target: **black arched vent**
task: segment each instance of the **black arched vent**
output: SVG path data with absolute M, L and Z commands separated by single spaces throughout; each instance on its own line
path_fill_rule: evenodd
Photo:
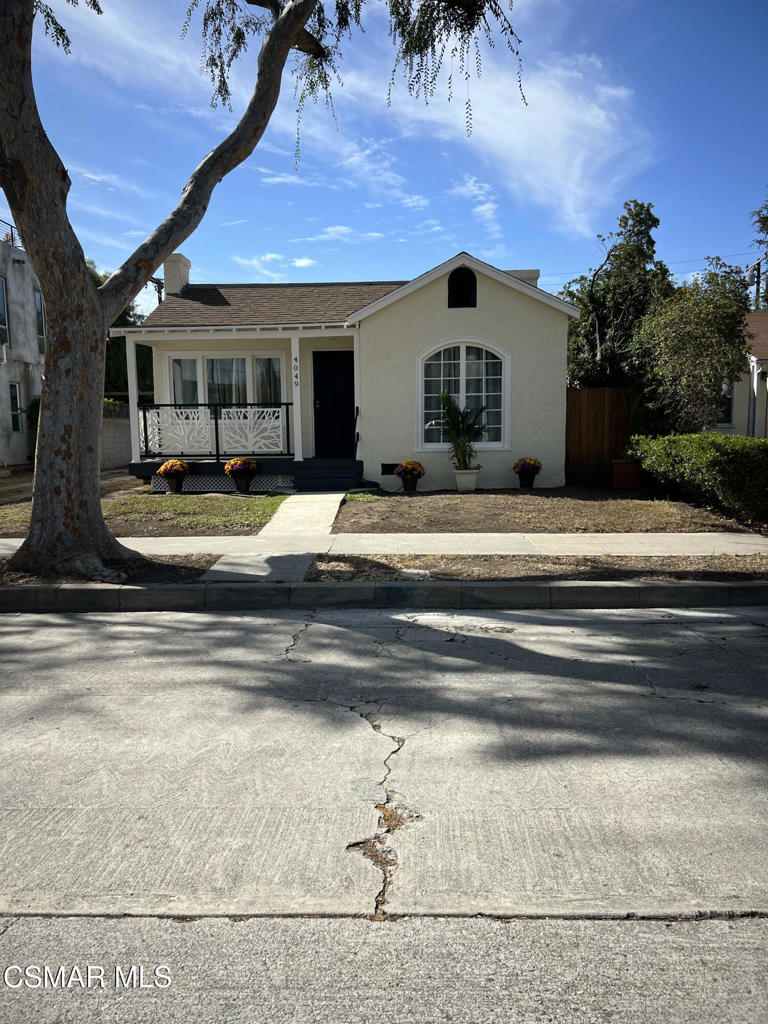
M 448 280 L 448 308 L 470 307 L 475 308 L 477 304 L 477 282 L 475 274 L 472 270 L 466 267 L 459 267 L 450 274 Z

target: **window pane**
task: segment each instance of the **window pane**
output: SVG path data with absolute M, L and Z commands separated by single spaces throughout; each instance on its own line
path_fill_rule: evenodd
M 484 440 L 487 442 L 501 442 L 501 427 L 488 427 L 484 433 Z
M 8 331 L 6 297 L 5 288 L 5 282 L 3 278 L 0 278 L 0 344 L 8 344 Z
M 256 357 L 254 361 L 254 402 L 272 405 L 279 405 L 281 401 L 280 368 L 280 357 Z
M 20 386 L 20 384 L 11 381 L 10 386 L 10 398 L 11 426 L 13 432 L 22 432 L 22 426 Z
M 197 404 L 198 400 L 197 369 L 197 361 L 193 359 L 173 359 L 172 364 L 173 388 L 173 401 L 178 404 Z
M 38 339 L 45 339 L 45 324 L 43 300 L 40 292 L 35 289 L 35 303 L 36 309 L 37 331 Z
M 207 361 L 208 402 L 212 404 L 232 405 L 243 404 L 247 402 L 245 358 L 229 358 L 227 359 L 211 359 Z

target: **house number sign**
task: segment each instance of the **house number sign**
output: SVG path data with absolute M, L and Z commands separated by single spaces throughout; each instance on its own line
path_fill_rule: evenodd
M 292 362 L 292 381 L 294 389 L 298 389 L 300 384 L 300 372 L 299 357 L 294 355 Z

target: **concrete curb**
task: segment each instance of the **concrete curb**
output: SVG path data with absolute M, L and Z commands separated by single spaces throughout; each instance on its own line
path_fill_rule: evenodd
M 719 607 L 768 605 L 768 582 L 714 583 L 634 581 L 472 582 L 394 581 L 334 583 L 310 582 L 277 584 L 263 583 L 207 583 L 140 586 L 91 583 L 8 587 L 0 587 L 0 612 L 75 612 L 264 610 L 280 608 L 354 607 L 361 608 L 462 609 L 575 609 Z

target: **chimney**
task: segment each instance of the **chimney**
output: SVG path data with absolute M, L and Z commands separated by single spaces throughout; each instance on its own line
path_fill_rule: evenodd
M 164 283 L 165 295 L 174 294 L 180 294 L 184 287 L 189 284 L 189 274 L 191 263 L 182 253 L 178 252 L 170 255 L 164 263 Z

